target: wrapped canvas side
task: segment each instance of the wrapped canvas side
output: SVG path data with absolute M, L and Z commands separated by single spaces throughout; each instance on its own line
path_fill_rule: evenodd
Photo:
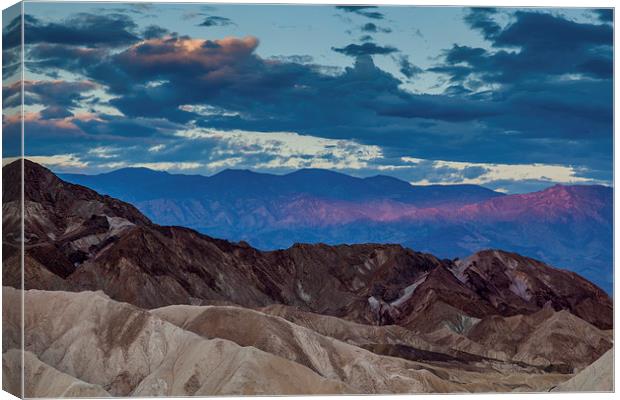
M 2 255 L 2 278 L 3 284 L 2 313 L 3 321 L 2 344 L 3 390 L 19 397 L 24 397 L 23 308 L 23 192 L 23 139 L 22 135 L 23 103 L 22 77 L 23 43 L 23 11 L 22 2 L 3 10 L 3 116 L 2 149 L 3 165 L 2 204 L 3 218 L 2 241 L 3 250 Z M 21 33 L 15 36 L 15 32 Z

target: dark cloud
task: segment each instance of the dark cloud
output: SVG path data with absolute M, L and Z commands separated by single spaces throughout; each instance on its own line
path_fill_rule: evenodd
M 21 45 L 21 24 L 22 20 L 21 15 L 11 20 L 7 25 L 2 31 L 3 41 L 3 50 L 12 48 L 17 47 Z M 29 19 L 29 16 L 24 17 Z
M 495 8 L 486 8 L 481 7 L 477 8 L 471 8 L 464 18 L 465 22 L 473 29 L 480 31 L 486 39 L 490 39 L 497 35 L 501 31 L 501 27 L 499 25 L 493 18 L 497 11 Z
M 354 66 L 335 76 L 325 75 L 313 66 L 290 62 L 266 62 L 253 54 L 258 42 L 253 38 L 206 41 L 178 38 L 147 40 L 109 58 L 106 64 L 114 64 L 118 74 L 98 74 L 109 68 L 99 64 L 85 72 L 120 95 L 109 102 L 130 118 L 162 118 L 181 123 L 196 120 L 197 124 L 224 128 L 269 129 L 323 129 L 327 126 L 335 126 L 382 124 L 373 115 L 395 118 L 437 118 L 449 120 L 466 120 L 490 114 L 470 100 L 464 103 L 454 100 L 442 107 L 440 98 L 429 96 L 414 96 L 399 89 L 400 81 L 376 67 L 369 56 L 362 51 Z M 182 107 L 188 104 L 208 104 L 223 110 L 233 110 L 237 112 L 234 116 L 223 114 L 204 117 L 190 107 Z
M 146 40 L 150 39 L 161 38 L 170 33 L 168 29 L 155 25 L 149 25 L 143 30 L 142 35 Z
M 39 113 L 43 119 L 59 119 L 69 117 L 73 115 L 68 109 L 63 107 L 57 106 L 48 106 Z
M 606 79 L 611 78 L 613 70 L 612 48 L 613 38 L 613 27 L 606 25 L 580 23 L 549 14 L 536 12 L 516 12 L 512 23 L 502 29 L 479 21 L 485 21 L 491 11 L 478 11 L 468 14 L 467 18 L 476 15 L 478 25 L 492 45 L 500 50 L 491 51 L 481 48 L 455 45 L 444 53 L 445 64 L 434 67 L 434 71 L 448 74 L 453 82 L 466 82 L 476 76 L 484 82 L 511 83 L 535 80 L 539 82 L 569 74 L 582 74 L 593 78 Z
M 97 145 L 108 145 L 128 150 L 127 159 L 135 160 L 140 158 L 141 153 L 145 153 L 148 146 L 168 141 L 174 131 L 180 127 L 161 120 L 152 120 L 140 118 L 129 119 L 122 116 L 105 115 L 91 116 L 63 116 L 62 110 L 58 110 L 58 114 L 53 114 L 54 110 L 49 108 L 50 115 L 43 117 L 43 113 L 35 114 L 26 114 L 24 121 L 25 139 L 28 153 L 33 155 L 54 154 L 79 154 L 81 158 L 85 157 L 88 150 Z M 17 118 L 3 118 L 3 134 L 10 137 L 19 136 L 21 129 L 21 120 Z M 143 151 L 136 152 L 136 148 Z
M 60 22 L 44 22 L 33 16 L 25 14 L 24 19 L 25 26 L 24 28 L 26 45 L 41 43 L 88 46 L 89 47 L 106 46 L 115 47 L 130 44 L 139 39 L 136 30 L 137 26 L 131 18 L 124 14 L 106 14 L 98 15 L 87 13 L 77 13 Z M 12 48 L 20 45 L 21 35 L 20 24 L 12 21 L 3 32 L 4 48 Z
M 60 147 L 64 152 L 69 148 L 71 143 L 76 144 L 80 147 L 79 142 L 88 138 L 73 124 L 61 119 L 42 119 L 36 114 L 26 114 L 23 120 L 23 128 L 27 135 L 24 135 L 25 146 L 31 154 L 57 154 L 48 152 L 43 153 L 38 151 L 41 148 L 54 148 L 56 152 Z M 2 126 L 3 134 L 13 138 L 20 134 L 22 126 L 22 119 L 18 117 L 14 118 L 3 116 L 3 122 Z
M 613 16 L 614 10 L 610 8 L 611 9 L 597 9 L 593 11 L 594 13 L 601 22 L 609 23 L 613 23 Z
M 24 104 L 29 105 L 42 105 L 46 107 L 40 114 L 46 118 L 63 118 L 72 114 L 70 110 L 79 106 L 88 98 L 84 94 L 95 89 L 96 85 L 91 82 L 86 81 L 80 82 L 54 81 L 25 81 L 23 84 L 24 96 Z M 10 85 L 4 86 L 2 95 L 4 104 L 9 107 L 18 106 L 21 101 L 21 92 L 22 86 L 21 82 L 16 82 Z
M 3 80 L 6 80 L 12 77 L 19 80 L 18 72 L 22 71 L 21 70 L 21 53 L 18 46 L 18 48 L 9 49 L 2 52 L 2 68 Z
M 377 32 L 377 25 L 369 22 L 370 23 L 367 23 L 361 27 L 361 30 L 365 32 Z
M 472 90 L 468 89 L 461 85 L 452 85 L 448 87 L 445 89 L 444 94 L 451 96 L 461 96 L 468 95 L 472 93 Z
M 371 22 L 369 22 L 363 25 L 362 25 L 360 29 L 364 32 L 373 33 L 381 32 L 384 33 L 390 33 L 392 29 L 386 28 L 382 28 Z
M 362 44 L 350 44 L 344 47 L 340 48 L 332 47 L 332 50 L 339 53 L 344 54 L 348 56 L 357 57 L 365 55 L 385 55 L 397 52 L 398 51 L 396 48 L 389 46 L 380 46 L 375 43 L 371 42 L 366 42 Z
M 134 118 L 130 119 L 116 116 L 107 115 L 97 119 L 75 120 L 73 123 L 83 132 L 91 137 L 110 138 L 143 138 L 155 136 L 161 133 L 157 122 L 142 118 Z
M 408 56 L 404 55 L 400 55 L 396 60 L 399 66 L 399 70 L 406 78 L 410 79 L 414 77 L 423 72 L 423 70 L 419 67 L 410 62 Z
M 20 79 L 21 65 L 21 16 L 19 16 L 10 20 L 10 22 L 2 29 L 2 40 L 3 44 L 2 53 L 2 67 L 3 81 L 6 81 L 10 79 Z M 7 19 L 10 18 L 10 11 L 6 9 L 6 14 L 3 12 L 3 17 Z
M 151 17 L 156 15 L 155 12 L 156 11 L 153 3 L 131 3 L 126 6 L 116 7 L 102 7 L 93 9 L 94 12 L 107 13 L 113 12 L 116 13 L 130 13 L 135 14 L 141 16 L 147 16 Z
M 577 22 L 547 13 L 517 11 L 514 15 L 515 21 L 502 30 L 493 40 L 493 45 L 499 47 L 512 46 L 526 50 L 543 48 L 550 49 L 557 47 L 564 50 L 571 50 L 578 49 L 584 46 L 611 46 L 613 41 L 613 28 L 607 25 L 599 25 Z
M 601 144 L 608 143 L 611 147 L 611 135 L 613 119 L 613 91 L 609 82 L 605 81 L 584 80 L 562 81 L 549 82 L 542 84 L 534 82 L 521 84 L 515 87 L 511 87 L 495 94 L 497 102 L 501 101 L 510 112 L 506 112 L 493 123 L 515 132 L 520 132 L 520 136 L 532 138 L 548 138 L 586 140 L 594 140 Z
M 56 77 L 58 70 L 66 70 L 86 75 L 102 75 L 101 66 L 107 69 L 115 69 L 110 65 L 106 66 L 105 62 L 110 54 L 108 50 L 103 48 L 99 48 L 79 47 L 66 45 L 41 43 L 27 50 L 26 53 L 25 63 L 28 69 L 36 73 L 44 74 L 49 76 Z
M 200 24 L 197 25 L 207 27 L 220 26 L 224 26 L 235 25 L 233 21 L 230 19 L 225 17 L 217 16 L 206 16 Z
M 378 113 L 381 115 L 408 118 L 414 118 L 435 119 L 453 122 L 456 121 L 467 121 L 479 119 L 500 114 L 502 110 L 496 105 L 470 100 L 449 97 L 428 95 L 411 96 L 404 97 L 402 102 L 392 105 L 382 106 Z
M 371 19 L 380 20 L 384 19 L 384 14 L 377 11 L 372 11 L 378 8 L 375 6 L 336 6 L 336 9 L 349 13 L 354 13 Z

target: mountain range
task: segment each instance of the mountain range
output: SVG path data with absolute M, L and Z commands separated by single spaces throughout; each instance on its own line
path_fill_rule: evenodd
M 534 193 L 507 195 L 474 185 L 442 185 L 416 186 L 389 176 L 358 178 L 331 171 L 307 169 L 283 175 L 262 174 L 244 170 L 226 170 L 209 177 L 197 175 L 178 175 L 141 168 L 128 168 L 97 175 L 62 174 L 63 179 L 131 203 L 155 223 L 188 227 L 209 235 L 235 241 L 244 241 L 254 247 L 269 250 L 288 248 L 295 243 L 325 243 L 330 245 L 364 243 L 394 243 L 432 253 L 443 258 L 462 258 L 473 252 L 488 248 L 499 248 L 539 259 L 548 263 L 576 271 L 611 293 L 613 269 L 612 239 L 613 189 L 603 186 L 556 186 Z
M 185 227 L 163 226 L 155 223 L 130 204 L 61 179 L 43 166 L 24 160 L 24 293 L 21 293 L 20 236 L 22 210 L 20 161 L 3 167 L 3 386 L 14 393 L 19 390 L 19 366 L 23 357 L 27 396 L 113 396 L 284 394 L 458 392 L 578 390 L 610 390 L 610 379 L 593 379 L 591 369 L 609 371 L 613 341 L 613 302 L 603 290 L 574 272 L 556 268 L 535 259 L 498 249 L 487 249 L 459 259 L 445 259 L 396 244 L 295 244 L 285 249 L 261 251 L 245 243 L 217 239 Z M 14 306 L 24 299 L 24 343 L 21 342 L 21 308 Z M 496 202 L 510 197 L 494 196 Z

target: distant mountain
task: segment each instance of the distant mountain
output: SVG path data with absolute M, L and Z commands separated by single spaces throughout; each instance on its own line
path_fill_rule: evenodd
M 189 227 L 210 235 L 237 241 L 243 240 L 261 249 L 286 248 L 297 242 L 337 244 L 344 243 L 397 243 L 448 258 L 461 257 L 486 248 L 500 248 L 526 255 L 579 272 L 611 293 L 612 285 L 612 189 L 604 186 L 554 186 L 539 192 L 515 195 L 504 195 L 476 185 L 447 185 L 417 186 L 386 176 L 358 178 L 330 171 L 311 169 L 300 170 L 286 175 L 262 174 L 244 170 L 227 170 L 210 177 L 195 175 L 177 175 L 138 168 L 123 169 L 100 175 L 60 175 L 63 179 L 93 188 L 99 192 L 130 202 L 156 223 Z
M 67 181 L 90 187 L 107 194 L 130 201 L 145 201 L 163 198 L 186 199 L 204 198 L 213 199 L 247 198 L 270 199 L 279 197 L 300 195 L 333 200 L 352 201 L 388 199 L 418 206 L 444 204 L 465 204 L 495 197 L 501 197 L 503 194 L 475 185 L 442 185 L 414 186 L 404 181 L 391 177 L 379 175 L 367 178 L 359 178 L 331 171 L 318 169 L 304 169 L 283 175 L 259 173 L 246 170 L 225 170 L 212 176 L 172 174 L 141 168 L 127 168 L 97 175 L 63 174 L 58 175 Z

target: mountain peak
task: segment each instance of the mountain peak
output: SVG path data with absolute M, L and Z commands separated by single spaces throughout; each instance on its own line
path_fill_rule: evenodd
M 257 172 L 253 171 L 249 169 L 245 169 L 227 168 L 213 175 L 213 176 L 224 175 L 267 175 Z
M 141 176 L 167 176 L 171 175 L 169 172 L 165 171 L 156 170 L 145 167 L 127 167 L 115 170 L 106 173 L 105 175 L 112 176 L 134 176 L 132 175 Z
M 22 176 L 22 160 L 18 159 L 4 166 L 2 171 L 3 175 L 3 202 L 15 201 L 21 198 L 22 178 L 26 183 L 24 188 L 26 199 L 30 196 L 38 196 L 38 194 L 49 190 L 53 191 L 59 180 L 53 172 L 47 168 L 41 165 L 27 159 L 23 159 L 23 179 Z
M 358 179 L 358 178 L 345 174 L 339 172 L 326 169 L 316 168 L 302 168 L 284 175 L 287 176 L 292 177 L 296 176 L 311 177 L 339 177 L 353 179 Z
M 26 158 L 23 159 L 24 171 L 25 175 L 36 176 L 34 175 L 45 176 L 55 176 L 53 172 L 47 168 L 40 164 L 34 162 Z M 4 166 L 3 167 L 3 172 L 7 173 L 11 176 L 17 173 L 21 173 L 22 159 L 20 158 Z

